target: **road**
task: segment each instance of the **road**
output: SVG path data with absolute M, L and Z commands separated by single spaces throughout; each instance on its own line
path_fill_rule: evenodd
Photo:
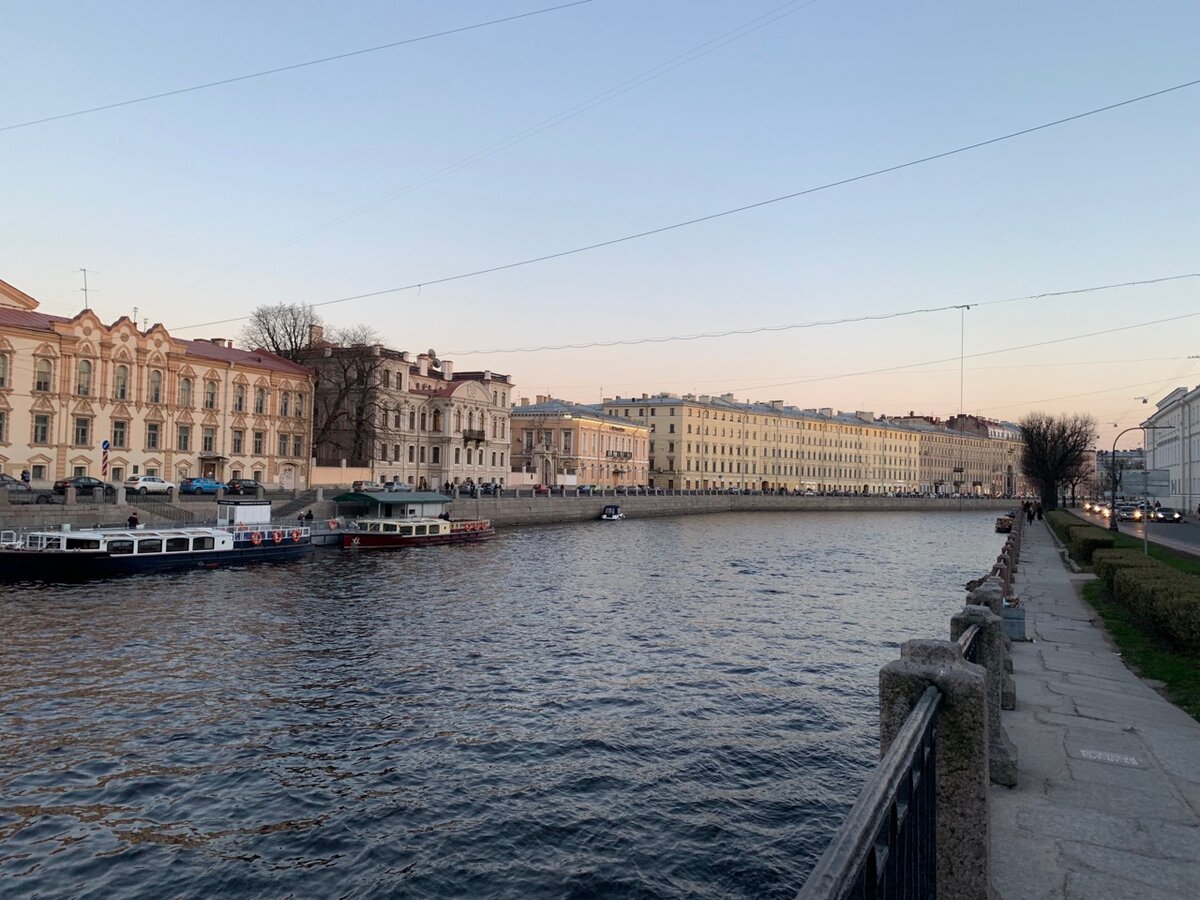
M 1149 542 L 1159 543 L 1167 547 L 1200 556 L 1200 525 L 1194 512 L 1186 516 L 1184 522 L 1177 524 L 1150 524 Z M 1118 528 L 1122 533 L 1139 539 L 1143 538 L 1144 524 L 1126 521 L 1121 521 Z M 1085 512 L 1081 509 L 1069 510 L 1084 519 L 1107 528 L 1107 520 L 1096 514 Z

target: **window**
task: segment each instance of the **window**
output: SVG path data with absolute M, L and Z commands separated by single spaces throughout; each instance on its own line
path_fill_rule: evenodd
M 123 420 L 114 420 L 112 423 L 111 443 L 114 448 L 122 449 L 127 448 L 128 422 Z
M 217 382 L 210 380 L 206 380 L 204 384 L 204 399 L 203 403 L 205 409 L 216 409 Z
M 125 481 L 125 471 L 123 467 L 116 467 L 116 466 L 111 469 L 111 475 L 113 482 L 118 483 Z
M 262 415 L 266 413 L 267 398 L 267 394 L 266 390 L 262 388 L 258 388 L 255 392 L 255 406 L 254 410 L 255 414 Z
M 231 452 L 235 454 L 240 454 L 244 452 L 244 431 L 239 429 L 233 429 L 231 439 Z
M 77 373 L 76 394 L 82 396 L 87 396 L 91 394 L 93 366 L 90 360 L 83 359 L 78 362 L 77 367 Z
M 381 383 L 384 388 L 391 388 L 391 374 L 389 370 L 383 369 L 380 374 Z
M 184 377 L 180 379 L 179 386 L 179 406 L 191 408 L 192 404 L 192 379 Z
M 287 456 L 289 443 L 289 436 L 285 434 L 280 434 L 278 437 L 278 455 L 282 457 Z
M 159 475 L 159 471 L 157 467 L 151 466 L 147 466 L 144 475 L 156 477 Z M 136 466 L 135 468 L 135 475 L 136 473 Z
M 265 432 L 261 431 L 253 431 L 253 451 L 254 455 L 263 455 L 265 443 Z
M 408 462 L 415 462 L 415 445 L 408 445 Z
M 263 470 L 257 469 L 252 471 L 252 479 L 261 483 L 264 478 L 264 474 Z
M 178 537 L 174 538 L 167 538 L 165 548 L 167 553 L 180 552 L 187 552 L 190 547 L 190 539 L 186 537 Z
M 117 555 L 128 555 L 133 553 L 134 549 L 134 542 L 131 540 L 109 540 L 107 543 L 107 550 L 110 554 Z
M 290 409 L 291 393 L 286 391 L 281 393 L 279 415 L 282 416 L 290 416 Z
M 127 366 L 123 365 L 116 366 L 114 377 L 114 388 L 113 393 L 114 399 L 121 400 L 126 400 L 128 397 L 128 391 L 129 371 Z
M 427 413 L 423 410 L 420 415 L 420 431 L 427 431 Z
M 207 453 L 211 453 L 215 451 L 215 428 L 211 427 L 204 427 L 202 430 L 202 440 L 201 451 Z
M 458 465 L 461 461 L 461 448 L 456 447 L 454 450 L 454 464 Z
M 33 438 L 32 443 L 37 444 L 48 444 L 50 432 L 50 416 L 45 414 L 38 414 L 33 417 Z
M 432 463 L 437 464 L 441 464 L 441 458 L 440 447 L 434 446 L 431 450 L 431 455 Z
M 237 412 L 245 412 L 245 406 L 246 389 L 244 385 L 235 385 L 234 396 L 234 410 Z
M 295 416 L 298 418 L 304 418 L 304 410 L 305 398 L 302 393 L 296 393 L 296 399 Z
M 142 539 L 137 542 L 137 554 L 161 553 L 163 548 L 163 541 L 159 538 L 151 538 L 149 539 Z
M 293 449 L 292 456 L 299 459 L 302 455 L 303 447 L 302 435 L 293 435 Z
M 152 422 L 146 424 L 146 449 L 158 449 L 160 444 L 160 424 Z M 146 474 L 151 474 L 148 469 Z
M 419 447 L 418 455 L 419 457 L 419 462 L 423 463 L 426 462 L 426 447 L 423 445 Z
M 197 537 L 192 539 L 192 550 L 210 550 L 214 549 L 214 538 L 210 536 L 206 537 Z
M 190 451 L 191 425 L 178 425 L 178 434 L 177 447 L 179 451 L 183 452 Z
M 9 359 L 7 354 L 0 354 L 0 388 L 5 388 L 9 386 Z
M 402 458 L 402 450 L 400 444 L 393 444 L 393 455 L 392 457 L 394 461 L 400 461 Z M 387 458 L 386 448 L 382 457 Z
M 39 359 L 35 366 L 35 379 L 34 390 L 40 392 L 49 392 L 51 389 L 53 374 L 53 369 L 52 362 L 47 359 Z
M 162 402 L 162 372 L 154 369 L 150 374 L 149 379 L 148 402 L 157 404 Z
M 408 428 L 411 432 L 416 430 L 416 414 L 415 410 L 409 410 L 409 419 Z
M 0 442 L 7 441 L 7 420 L 5 411 L 0 411 Z

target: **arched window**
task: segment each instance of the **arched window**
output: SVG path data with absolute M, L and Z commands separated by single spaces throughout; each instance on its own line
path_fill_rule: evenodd
M 279 416 L 290 416 L 291 393 L 287 391 L 281 392 Z M 386 423 L 386 412 L 384 420 Z
M 304 413 L 305 395 L 302 393 L 296 393 L 296 399 L 295 416 L 298 418 L 304 418 Z
M 235 386 L 234 399 L 234 410 L 237 412 L 245 412 L 246 389 L 244 385 L 239 384 Z
M 185 377 L 180 379 L 179 386 L 179 405 L 183 407 L 192 407 L 192 379 Z
M 149 383 L 148 400 L 152 403 L 162 403 L 162 372 L 157 370 L 151 370 L 149 378 Z
M 462 432 L 462 410 L 455 410 L 455 432 Z
M 423 410 L 420 415 L 420 431 L 427 431 L 427 413 Z
M 436 409 L 433 411 L 432 422 L 432 430 L 439 433 L 442 429 L 442 424 L 441 411 Z
M 216 409 L 217 382 L 211 380 L 206 380 L 204 386 L 204 409 Z
M 258 388 L 255 392 L 255 414 L 262 415 L 266 413 L 267 394 L 266 390 L 262 388 Z
M 127 366 L 123 365 L 118 365 L 115 370 L 113 395 L 115 400 L 124 400 L 128 399 L 128 393 L 129 371 Z
M 7 354 L 0 354 L 0 388 L 4 388 L 9 387 L 9 359 Z
M 76 394 L 83 396 L 87 396 L 91 394 L 93 366 L 90 360 L 82 359 L 77 363 L 77 375 Z
M 41 359 L 36 363 L 35 370 L 35 378 L 34 391 L 47 392 L 52 390 L 53 370 L 53 366 L 51 361 L 47 359 Z

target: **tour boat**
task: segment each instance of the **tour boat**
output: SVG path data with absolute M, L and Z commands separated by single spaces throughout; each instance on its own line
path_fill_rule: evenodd
M 419 516 L 398 518 L 361 518 L 356 521 L 352 530 L 342 531 L 342 546 L 346 549 L 376 549 L 478 542 L 492 538 L 497 534 L 489 520 L 452 520 Z
M 341 546 L 345 549 L 376 549 L 477 542 L 492 538 L 497 533 L 489 521 L 484 519 L 452 520 L 445 509 L 454 499 L 435 492 L 390 492 L 356 491 L 334 497 L 333 502 L 369 508 L 372 512 L 351 522 L 341 534 Z
M 214 526 L 139 526 L 131 528 L 74 528 L 66 524 L 59 530 L 32 531 L 18 538 L 12 533 L 0 546 L 0 581 L 77 581 L 114 576 L 295 559 L 314 551 L 308 527 L 270 524 L 270 501 L 219 501 L 218 505 L 218 523 Z
M 623 520 L 625 517 L 619 505 L 611 504 L 605 506 L 600 516 L 601 521 L 616 521 Z

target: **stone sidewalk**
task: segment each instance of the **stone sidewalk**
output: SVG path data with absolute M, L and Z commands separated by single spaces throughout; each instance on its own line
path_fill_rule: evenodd
M 1093 576 L 1070 574 L 1045 523 L 1037 521 L 1025 532 L 1015 590 L 1027 610 L 1027 633 L 1034 641 L 1012 645 L 1018 708 L 1003 714 L 1003 724 L 1019 751 L 1018 787 L 991 787 L 992 884 L 1002 900 L 1123 900 L 1200 899 L 1200 724 L 1164 699 L 1125 667 L 1100 626 L 1092 624 L 1093 610 L 1078 597 L 1081 586 Z

